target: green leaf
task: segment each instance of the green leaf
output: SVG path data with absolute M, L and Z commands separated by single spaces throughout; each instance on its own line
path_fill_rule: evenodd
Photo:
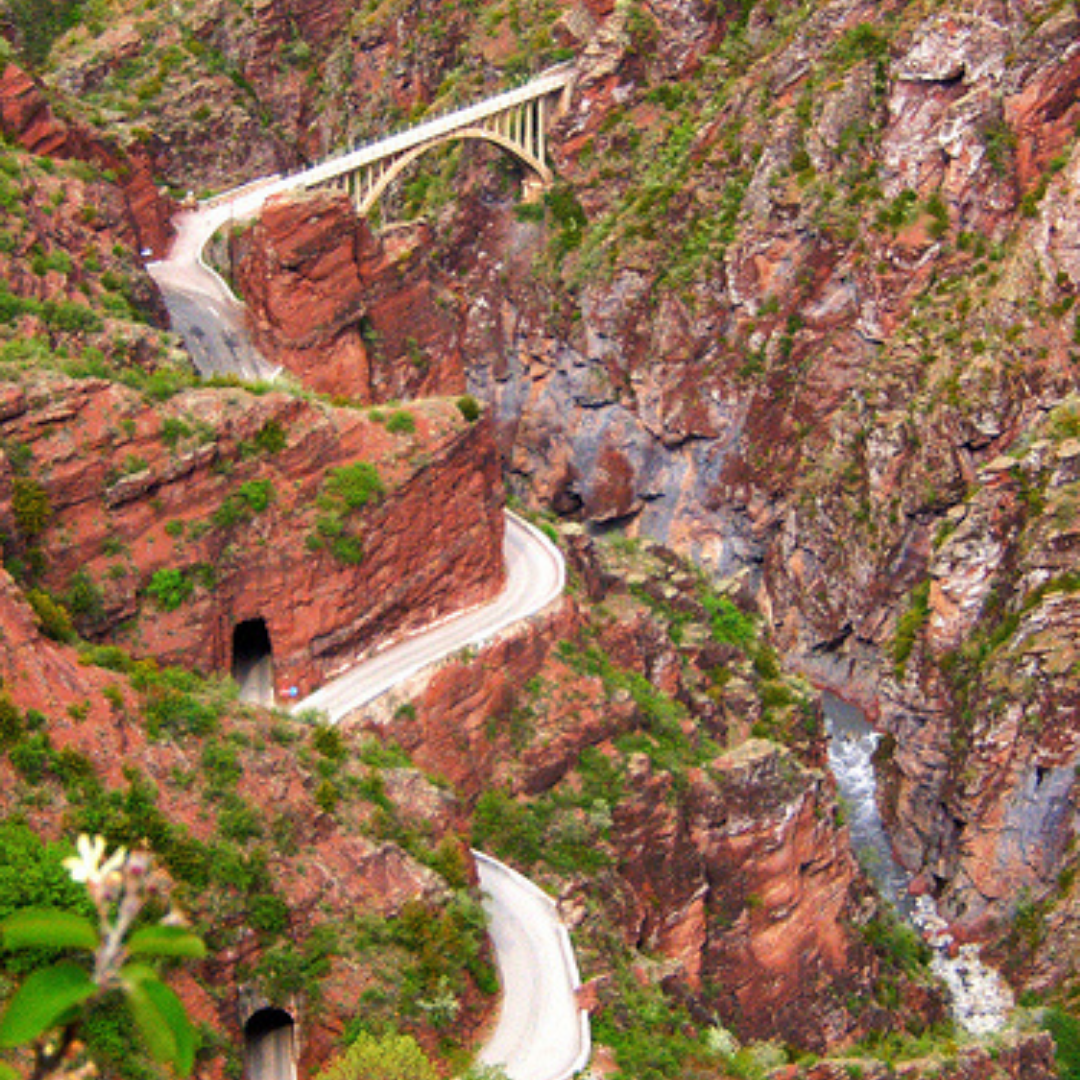
M 128 953 L 138 955 L 201 958 L 207 954 L 203 940 L 180 926 L 158 925 L 139 929 L 132 934 L 127 944 Z
M 21 1080 L 19 1073 L 10 1066 L 0 1061 L 0 1080 Z
M 95 994 L 98 989 L 84 969 L 71 962 L 63 962 L 52 967 L 34 972 L 27 979 L 11 1001 L 0 1023 L 0 1046 L 11 1047 L 23 1044 L 36 1038 L 56 1023 L 70 1010 Z
M 15 949 L 30 947 L 79 948 L 93 951 L 99 946 L 99 933 L 87 918 L 71 912 L 51 909 L 23 909 L 12 914 L 0 924 L 0 935 L 6 948 Z
M 172 1063 L 181 1076 L 187 1076 L 193 1069 L 196 1045 L 195 1032 L 179 999 L 171 989 L 161 982 L 148 966 L 131 963 L 121 970 L 120 975 L 133 1016 L 152 1056 L 163 1063 Z

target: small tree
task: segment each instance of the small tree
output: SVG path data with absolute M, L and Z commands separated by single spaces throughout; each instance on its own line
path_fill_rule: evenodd
M 318 1080 L 438 1080 L 438 1075 L 434 1067 L 412 1036 L 389 1033 L 379 1037 L 363 1031 L 345 1052 L 320 1073 Z

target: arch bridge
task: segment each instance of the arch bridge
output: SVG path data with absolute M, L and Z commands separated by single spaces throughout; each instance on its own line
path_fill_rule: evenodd
M 554 177 L 546 161 L 546 137 L 549 124 L 564 111 L 575 73 L 574 64 L 568 63 L 549 70 L 520 87 L 420 123 L 388 137 L 370 142 L 292 176 L 290 186 L 310 189 L 331 186 L 348 191 L 361 215 L 371 211 L 388 187 L 414 160 L 435 147 L 459 139 L 478 139 L 499 146 L 532 170 L 541 186 L 549 185 Z

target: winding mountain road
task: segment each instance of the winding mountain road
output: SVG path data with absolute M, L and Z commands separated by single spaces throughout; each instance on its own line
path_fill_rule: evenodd
M 293 711 L 313 708 L 322 712 L 334 724 L 396 685 L 430 665 L 468 646 L 478 647 L 508 627 L 543 610 L 561 595 L 565 582 L 564 560 L 558 550 L 538 529 L 507 512 L 503 547 L 507 579 L 500 594 L 491 602 L 445 620 L 362 661 L 296 704 Z
M 502 1002 L 496 1029 L 478 1055 L 483 1064 L 501 1066 L 512 1080 L 568 1080 L 586 1065 L 591 1047 L 588 1015 L 577 1004 L 578 971 L 569 938 L 552 901 L 522 875 L 481 853 L 475 853 L 502 990 Z M 504 541 L 506 583 L 496 600 L 436 624 L 365 659 L 296 705 L 295 709 L 318 708 L 336 723 L 396 685 L 462 648 L 481 645 L 501 631 L 541 611 L 561 595 L 566 580 L 563 556 L 539 530 L 508 513 Z M 168 258 L 146 267 L 162 289 L 175 329 L 182 335 L 201 375 L 234 374 L 249 380 L 273 378 L 278 372 L 253 349 L 244 330 L 242 308 L 223 280 L 202 262 L 203 247 L 220 226 L 255 214 L 269 195 L 288 187 L 288 181 L 274 176 L 239 190 L 178 218 L 178 234 Z
M 512 1080 L 567 1080 L 584 1068 L 591 1048 L 588 1014 L 577 1006 L 576 991 L 581 982 L 569 937 L 552 900 L 523 875 L 479 852 L 474 852 L 489 919 L 489 928 L 504 996 L 496 1030 L 478 1055 L 480 1063 L 503 1066 Z
M 177 233 L 167 259 L 148 264 L 147 269 L 161 290 L 175 330 L 184 338 L 199 373 L 204 377 L 233 374 L 250 381 L 273 379 L 280 370 L 261 357 L 251 344 L 244 327 L 243 308 L 225 282 L 203 262 L 202 251 L 216 230 L 234 218 L 236 210 L 226 199 L 221 205 L 183 213 L 176 218 Z M 240 204 L 242 208 L 251 203 L 253 214 L 262 203 L 248 196 Z

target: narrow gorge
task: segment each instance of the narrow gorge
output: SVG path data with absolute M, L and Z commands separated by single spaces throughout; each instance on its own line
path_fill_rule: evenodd
M 201 1034 L 195 1075 L 226 1078 L 243 1071 L 244 1025 L 263 1008 L 287 1011 L 300 1076 L 343 1080 L 347 1046 L 407 1034 L 440 1074 L 489 1078 L 476 1057 L 500 1005 L 471 848 L 490 852 L 555 896 L 578 957 L 594 1038 L 590 1077 L 1037 1080 L 1080 1070 L 1080 903 L 1075 884 L 1080 695 L 1080 150 L 1080 13 L 1064 0 L 730 2 L 182 0 L 166 9 L 132 0 L 0 0 L 0 519 L 4 566 L 0 620 L 0 915 L 65 894 L 58 863 L 79 831 L 153 851 L 212 951 L 175 983 Z M 567 559 L 566 598 L 465 646 L 360 706 L 334 706 L 319 688 L 357 661 L 493 599 L 504 588 L 504 504 L 530 520 Z M 154 1068 L 130 1031 L 95 1013 L 80 1044 L 104 1075 L 143 1080 Z M 220 227 L 205 250 L 223 291 L 168 278 L 167 257 L 200 205 Z

